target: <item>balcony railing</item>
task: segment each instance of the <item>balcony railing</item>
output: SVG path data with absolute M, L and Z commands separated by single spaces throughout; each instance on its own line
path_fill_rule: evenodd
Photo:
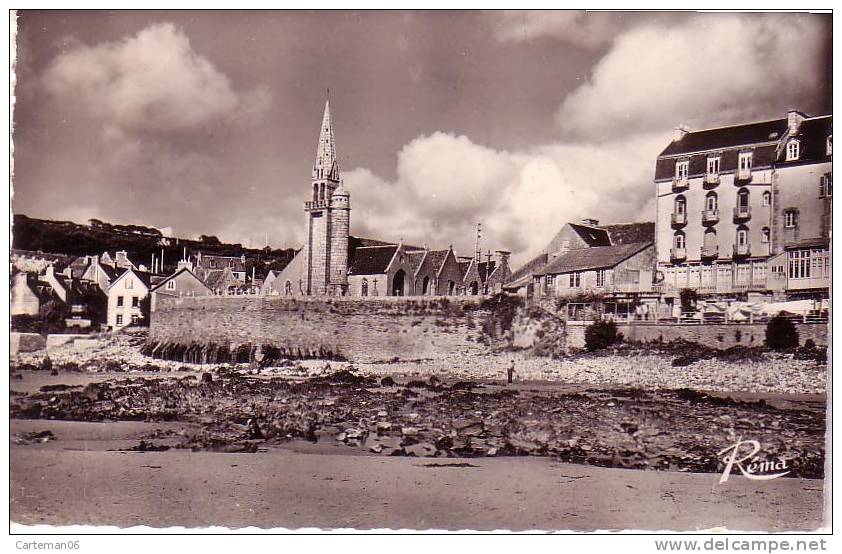
M 733 209 L 734 220 L 746 220 L 751 218 L 751 206 L 738 206 Z
M 322 209 L 326 208 L 328 205 L 328 201 L 324 200 L 320 200 L 318 201 L 306 201 L 304 204 L 305 210 Z
M 671 260 L 682 260 L 686 259 L 686 248 L 680 248 L 674 247 L 670 249 Z
M 718 209 L 714 209 L 708 210 L 707 209 L 702 211 L 702 224 L 716 224 L 719 220 L 719 213 Z
M 733 255 L 736 257 L 745 257 L 750 255 L 750 245 L 747 243 L 743 244 L 733 244 Z
M 718 245 L 714 245 L 716 246 L 711 246 L 707 247 L 703 246 L 701 248 L 701 258 L 705 259 L 716 258 L 718 257 L 719 251 Z
M 735 183 L 739 182 L 741 185 L 752 180 L 752 168 L 747 169 L 738 169 L 735 173 Z
M 703 185 L 710 185 L 714 186 L 720 184 L 720 178 L 719 173 L 706 173 L 704 177 Z
M 675 191 L 682 190 L 688 188 L 689 184 L 687 176 L 677 176 L 673 178 L 672 185 L 672 190 Z
M 685 211 L 681 213 L 672 213 L 671 219 L 672 225 L 686 225 L 687 221 L 687 216 Z

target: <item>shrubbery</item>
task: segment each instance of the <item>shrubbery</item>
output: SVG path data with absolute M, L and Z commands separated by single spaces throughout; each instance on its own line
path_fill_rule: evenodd
M 797 348 L 799 343 L 799 336 L 796 328 L 793 322 L 779 315 L 769 320 L 765 333 L 765 345 L 771 349 L 779 351 Z
M 591 352 L 602 349 L 622 341 L 622 334 L 617 332 L 617 327 L 614 321 L 600 319 L 595 321 L 585 329 L 585 346 L 587 350 Z

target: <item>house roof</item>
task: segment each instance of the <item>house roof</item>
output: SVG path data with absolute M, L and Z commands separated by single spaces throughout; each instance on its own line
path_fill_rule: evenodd
M 186 272 L 193 276 L 195 279 L 201 283 L 202 281 L 191 272 L 187 267 L 183 267 L 174 273 L 168 276 L 161 278 L 159 277 L 156 283 L 150 291 L 153 292 L 162 287 L 164 284 L 180 275 L 185 272 Z M 202 283 L 207 287 L 209 288 L 206 283 Z M 223 270 L 217 270 L 221 272 Z
M 216 269 L 229 268 L 233 271 L 242 272 L 246 271 L 245 264 L 241 256 L 222 256 L 201 254 L 197 259 L 197 265 L 207 270 L 212 270 Z
M 655 238 L 655 222 L 637 222 L 631 223 L 604 225 L 600 227 L 607 232 L 611 240 L 611 244 L 617 245 L 620 244 L 627 244 L 645 242 L 654 242 Z
M 652 242 L 619 245 L 577 249 L 571 250 L 550 261 L 547 265 L 540 270 L 535 272 L 535 275 L 560 274 L 593 269 L 610 268 L 625 260 L 653 244 Z
M 203 282 L 210 290 L 221 290 L 225 285 L 226 279 L 232 278 L 233 276 L 230 268 L 227 268 L 207 270 Z
M 786 148 L 782 148 L 779 154 L 779 159 L 776 163 L 781 166 L 802 163 L 806 161 L 817 161 L 830 160 L 831 156 L 827 155 L 827 137 L 832 134 L 832 116 L 828 115 L 803 120 L 798 131 L 792 138 L 798 139 L 801 143 L 799 157 L 797 161 L 786 162 Z
M 610 245 L 610 238 L 605 230 L 596 226 L 590 226 L 572 223 L 569 224 L 572 230 L 577 233 L 589 247 Z
M 353 250 L 349 266 L 349 274 L 356 275 L 364 275 L 381 274 L 385 273 L 397 249 L 397 245 L 384 245 L 380 246 L 359 247 Z
M 143 272 L 132 268 L 128 268 L 123 270 L 117 278 L 112 281 L 110 286 L 114 286 L 117 282 L 125 276 L 130 273 L 134 274 L 138 279 L 148 290 L 151 286 L 151 274 L 147 272 Z
M 108 265 L 98 264 L 99 269 L 105 274 L 109 282 L 111 282 L 119 275 L 123 273 L 118 269 L 112 266 Z
M 818 237 L 820 238 L 809 238 L 785 243 L 784 248 L 787 250 L 803 248 L 828 248 L 830 242 L 828 238 Z
M 548 253 L 541 253 L 526 263 L 516 271 L 512 273 L 510 283 L 513 283 L 523 277 L 528 277 L 531 279 L 532 274 L 543 267 L 548 261 Z
M 679 140 L 671 142 L 658 156 L 667 156 L 684 154 L 701 151 L 730 148 L 774 141 L 780 139 L 787 130 L 788 124 L 787 118 L 771 120 L 690 132 Z

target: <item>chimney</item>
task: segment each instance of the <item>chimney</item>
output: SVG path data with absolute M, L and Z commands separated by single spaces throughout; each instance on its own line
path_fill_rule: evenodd
M 582 225 L 591 226 L 598 226 L 599 224 L 599 220 L 592 218 L 583 218 L 581 219 L 581 223 Z
M 117 267 L 126 268 L 131 266 L 131 262 L 128 259 L 126 251 L 117 251 L 115 254 L 115 266 Z
M 52 264 L 51 264 L 46 267 L 45 275 L 50 278 L 54 277 L 54 268 Z
M 682 124 L 675 128 L 673 142 L 678 142 L 683 139 L 685 135 L 689 133 L 688 127 Z
M 805 118 L 805 115 L 798 111 L 793 109 L 789 110 L 787 115 L 788 127 L 788 131 L 789 135 L 796 135 L 800 127 L 801 123 Z
M 190 261 L 186 260 L 183 259 L 178 262 L 177 267 L 177 271 L 179 271 L 183 268 L 187 268 L 188 270 L 192 272 L 193 270 L 193 265 Z
M 494 254 L 493 259 L 497 267 L 502 267 L 508 265 L 508 261 L 511 254 L 511 251 L 501 250 L 496 250 Z

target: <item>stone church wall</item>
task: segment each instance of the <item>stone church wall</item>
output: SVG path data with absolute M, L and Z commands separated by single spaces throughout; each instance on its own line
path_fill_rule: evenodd
M 183 297 L 162 301 L 152 315 L 146 352 L 156 357 L 201 362 L 211 361 L 206 351 L 222 348 L 225 352 L 234 352 L 241 348 L 262 349 L 278 349 L 283 358 L 337 357 L 359 362 L 436 359 L 481 352 L 485 349 L 479 341 L 484 313 L 478 309 L 478 299 L 453 299 L 402 298 L 306 300 L 274 297 Z

